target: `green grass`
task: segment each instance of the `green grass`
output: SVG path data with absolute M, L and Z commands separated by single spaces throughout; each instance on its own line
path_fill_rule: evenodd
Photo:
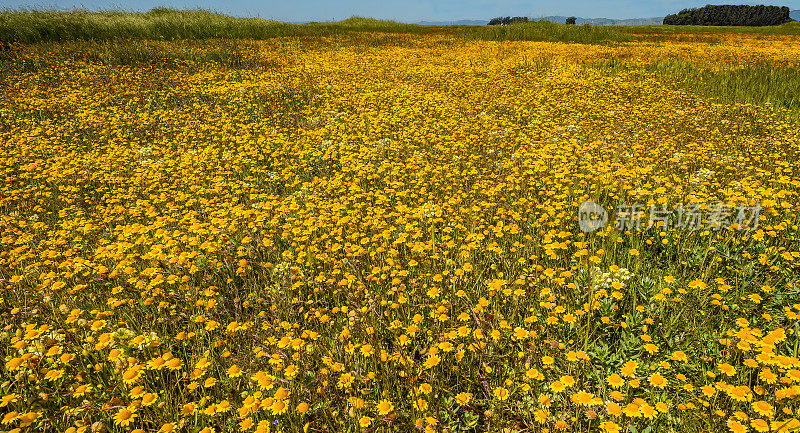
M 739 26 L 687 26 L 665 25 L 631 26 L 622 27 L 622 30 L 626 33 L 641 35 L 668 35 L 690 33 L 722 34 L 725 33 L 752 33 L 793 35 L 800 34 L 800 22 L 796 21 L 776 26 L 747 27 Z
M 659 79 L 671 82 L 683 88 L 722 103 L 740 103 L 763 104 L 767 103 L 790 110 L 800 110 L 800 68 L 790 66 L 759 63 L 744 67 L 740 66 L 716 70 L 698 68 L 694 63 L 683 60 L 674 60 L 660 61 L 642 66 L 611 59 L 607 61 L 587 63 L 586 66 L 600 69 L 612 73 L 641 70 L 647 73 L 655 74 Z
M 256 18 L 237 18 L 202 10 L 178 10 L 158 8 L 142 13 L 113 11 L 91 12 L 83 10 L 63 11 L 8 10 L 0 12 L 0 41 L 29 43 L 47 41 L 137 39 L 166 40 L 226 38 L 264 39 L 285 36 L 329 36 L 337 33 L 370 31 L 392 33 L 432 33 L 442 30 L 436 26 L 420 26 L 387 21 L 355 17 L 337 22 L 294 24 Z
M 164 8 L 156 8 L 147 12 L 103 11 L 95 12 L 84 10 L 63 11 L 43 10 L 0 10 L 0 43 L 17 42 L 27 43 L 51 41 L 136 39 L 141 40 L 186 40 L 215 38 L 234 39 L 264 39 L 285 36 L 328 36 L 345 33 L 360 32 L 411 33 L 418 34 L 441 33 L 479 40 L 521 40 L 584 43 L 590 44 L 639 40 L 659 40 L 679 34 L 702 39 L 725 33 L 756 33 L 800 35 L 800 23 L 795 22 L 772 27 L 639 26 L 624 27 L 583 25 L 571 26 L 543 21 L 515 24 L 507 26 L 427 26 L 356 17 L 341 21 L 295 24 L 257 18 L 237 18 L 203 10 L 179 10 Z
M 632 36 L 621 31 L 616 27 L 608 26 L 576 25 L 566 25 L 543 20 L 531 22 L 511 24 L 506 26 L 465 26 L 458 29 L 462 35 L 479 40 L 498 40 L 502 41 L 515 40 L 561 42 L 572 42 L 590 44 L 612 42 L 621 42 L 634 40 Z
M 718 101 L 727 103 L 742 102 L 758 104 L 770 103 L 774 105 L 793 110 L 800 109 L 800 69 L 794 67 L 760 64 L 744 68 L 716 71 L 693 71 L 685 76 L 684 86 L 689 89 Z
M 517 24 L 506 26 L 427 26 L 356 17 L 336 22 L 319 22 L 300 24 L 293 24 L 256 18 L 237 18 L 202 10 L 178 10 L 159 8 L 143 13 L 115 11 L 90 12 L 85 10 L 63 11 L 0 11 L 0 41 L 25 43 L 49 41 L 138 39 L 161 40 L 185 40 L 215 38 L 230 38 L 263 39 L 285 36 L 328 36 L 337 34 L 357 32 L 410 33 L 416 34 L 443 33 L 481 40 L 522 40 L 589 43 L 630 40 L 629 36 L 612 27 L 585 26 L 570 26 L 543 21 Z
M 792 22 L 777 26 L 747 27 L 719 26 L 679 26 L 669 25 L 631 26 L 620 28 L 624 32 L 632 36 L 638 41 L 660 42 L 665 41 L 696 42 L 707 42 L 711 43 L 722 42 L 722 36 L 726 34 L 735 34 L 784 35 L 800 35 L 800 22 Z

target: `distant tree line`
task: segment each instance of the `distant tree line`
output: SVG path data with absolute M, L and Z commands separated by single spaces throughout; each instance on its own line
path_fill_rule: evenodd
M 791 21 L 789 7 L 783 7 L 758 5 L 760 6 L 736 5 L 707 5 L 700 8 L 685 9 L 676 14 L 667 15 L 662 22 L 666 25 L 692 25 L 715 26 L 766 26 L 779 25 Z
M 488 25 L 507 25 L 515 23 L 524 23 L 530 20 L 526 17 L 510 17 L 496 17 L 489 21 Z

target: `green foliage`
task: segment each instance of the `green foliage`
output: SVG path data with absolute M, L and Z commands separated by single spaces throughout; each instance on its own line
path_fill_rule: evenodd
M 518 17 L 520 16 L 514 17 L 507 16 L 505 17 L 496 17 L 489 21 L 488 25 L 507 25 L 515 23 L 524 23 L 530 20 L 526 17 Z
M 789 7 L 768 6 L 760 5 L 756 6 L 740 5 L 708 5 L 701 8 L 684 9 L 677 14 L 672 14 L 665 17 L 663 23 L 670 25 L 692 25 L 715 26 L 770 26 L 783 24 L 791 21 Z
M 94 12 L 78 9 L 72 11 L 0 10 L 0 40 L 6 47 L 10 43 L 61 42 L 79 40 L 185 40 L 216 39 L 267 39 L 276 37 L 299 36 L 324 37 L 347 33 L 376 32 L 391 34 L 446 34 L 476 40 L 521 40 L 600 44 L 641 40 L 673 39 L 676 33 L 685 34 L 688 39 L 707 39 L 723 33 L 762 33 L 800 35 L 800 23 L 794 22 L 772 27 L 715 27 L 693 26 L 632 26 L 628 27 L 580 25 L 567 25 L 546 21 L 524 22 L 520 19 L 508 17 L 508 25 L 478 26 L 433 26 L 409 24 L 359 17 L 353 17 L 342 21 L 293 24 L 257 18 L 237 18 L 203 10 L 178 10 L 166 8 L 155 8 L 147 12 L 137 13 L 118 11 L 106 11 Z M 385 41 L 393 41 L 389 35 Z
M 0 41 L 29 43 L 42 41 L 138 39 L 165 40 L 228 38 L 264 39 L 285 36 L 327 36 L 344 32 L 363 31 L 375 31 L 391 33 L 423 33 L 440 31 L 439 27 L 413 25 L 387 21 L 356 17 L 337 22 L 294 24 L 256 18 L 237 18 L 202 10 L 177 10 L 165 8 L 156 8 L 144 13 L 136 13 L 117 11 L 92 12 L 84 10 L 62 11 L 44 11 L 28 10 L 0 12 Z
M 722 103 L 743 103 L 762 104 L 766 103 L 792 110 L 800 110 L 800 68 L 789 66 L 761 63 L 717 70 L 698 68 L 694 63 L 684 60 L 665 60 L 645 65 L 643 69 L 647 73 L 655 74 L 660 79 L 672 82 L 686 89 Z M 613 60 L 598 62 L 587 65 L 615 73 L 633 70 L 638 67 L 631 64 Z

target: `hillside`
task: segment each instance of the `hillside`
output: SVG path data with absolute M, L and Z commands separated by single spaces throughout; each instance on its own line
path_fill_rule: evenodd
M 74 10 L 68 11 L 0 10 L 0 43 L 18 42 L 29 43 L 48 41 L 93 40 L 192 40 L 220 38 L 225 39 L 253 39 L 262 40 L 277 37 L 304 36 L 326 36 L 370 32 L 393 34 L 448 34 L 469 39 L 494 40 L 520 40 L 562 42 L 595 43 L 621 42 L 644 38 L 657 39 L 680 30 L 673 26 L 659 25 L 661 18 L 647 18 L 620 20 L 600 18 L 578 18 L 576 23 L 589 25 L 570 26 L 563 24 L 567 17 L 557 16 L 537 18 L 532 22 L 509 26 L 487 26 L 485 20 L 427 21 L 411 24 L 357 17 L 335 22 L 288 23 L 254 18 L 238 18 L 202 10 L 178 10 L 158 8 L 145 12 L 99 11 Z M 800 35 L 800 23 L 792 22 L 780 26 L 762 27 L 693 27 L 692 32 L 715 33 L 764 33 Z
M 488 20 L 454 20 L 452 21 L 420 21 L 413 23 L 419 25 L 432 25 L 436 26 L 449 25 L 478 25 L 480 26 L 488 24 Z
M 663 17 L 634 18 L 628 19 L 591 18 L 576 17 L 576 24 L 586 24 L 602 26 L 629 26 L 638 25 L 660 25 L 663 21 Z M 540 18 L 549 21 L 563 24 L 567 18 L 566 16 L 548 16 Z

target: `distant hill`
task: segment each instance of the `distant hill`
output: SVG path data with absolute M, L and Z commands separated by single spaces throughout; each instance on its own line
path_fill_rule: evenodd
M 413 24 L 426 25 L 486 25 L 488 22 L 488 20 L 457 20 L 453 21 L 420 21 Z
M 576 18 L 576 24 L 588 24 L 602 26 L 617 26 L 646 25 L 661 24 L 664 17 L 652 17 L 650 18 L 616 19 L 600 18 Z M 413 24 L 426 25 L 485 25 L 490 21 L 486 20 L 457 20 L 455 21 L 418 21 Z M 532 20 L 544 20 L 564 24 L 567 18 L 566 16 L 548 16 L 546 17 L 532 18 Z
M 576 24 L 588 24 L 602 26 L 621 26 L 644 25 L 649 25 L 662 24 L 663 17 L 636 18 L 628 19 L 591 18 L 577 17 Z M 558 23 L 565 23 L 567 16 L 548 16 L 547 17 L 537 18 Z
M 633 18 L 629 19 L 590 18 L 589 18 L 578 17 L 575 24 L 588 24 L 600 26 L 627 26 L 650 25 L 662 25 L 664 17 Z M 457 20 L 453 21 L 420 21 L 413 24 L 426 25 L 486 25 L 489 20 Z M 532 18 L 532 20 L 544 20 L 564 24 L 567 18 L 566 16 L 547 16 L 545 17 Z M 794 10 L 789 13 L 792 19 L 800 21 L 800 10 Z

